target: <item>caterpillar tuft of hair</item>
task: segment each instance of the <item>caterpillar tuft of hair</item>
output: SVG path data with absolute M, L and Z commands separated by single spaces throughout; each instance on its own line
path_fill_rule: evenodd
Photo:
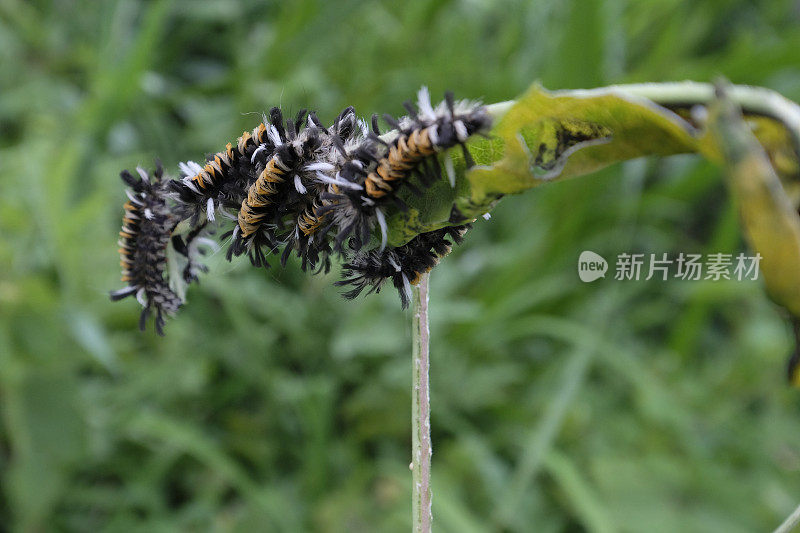
M 126 170 L 121 173 L 121 178 L 130 187 L 126 192 L 130 200 L 124 205 L 125 212 L 119 242 L 122 273 L 122 281 L 127 283 L 128 287 L 109 293 L 114 301 L 134 295 L 143 308 L 138 326 L 144 330 L 148 316 L 154 309 L 156 331 L 162 335 L 165 315 L 173 315 L 181 305 L 183 301 L 169 286 L 165 273 L 167 260 L 166 249 L 178 220 L 167 204 L 163 179 L 163 169 L 158 161 L 156 168 L 152 175 L 138 166 L 135 175 Z
M 349 106 L 326 128 L 313 112 L 301 111 L 287 121 L 279 108 L 273 108 L 258 126 L 212 156 L 202 165 L 192 162 L 180 163 L 180 179 L 163 182 L 160 166 L 152 177 L 138 168 L 139 179 L 127 172 L 122 177 L 131 188 L 121 240 L 124 278 L 130 286 L 111 294 L 115 300 L 135 293 L 144 307 L 142 322 L 152 308 L 157 312 L 156 327 L 161 332 L 164 315 L 173 314 L 183 301 L 183 284 L 195 281 L 204 268 L 199 262 L 200 244 L 215 244 L 206 237 L 230 219 L 234 226 L 220 237 L 228 242 L 227 259 L 246 254 L 255 266 L 269 266 L 268 255 L 280 253 L 281 265 L 294 253 L 301 259 L 301 268 L 328 272 L 334 252 L 344 257 L 344 277 L 337 285 L 351 287 L 344 295 L 351 299 L 363 291 L 377 292 L 387 279 L 398 289 L 403 307 L 409 304 L 410 287 L 458 243 L 469 226 L 454 226 L 424 233 L 401 246 L 389 248 L 387 218 L 396 211 L 408 209 L 402 199 L 404 187 L 414 194 L 445 178 L 455 186 L 455 171 L 447 150 L 461 147 L 467 168 L 474 164 L 465 143 L 474 135 L 486 135 L 492 122 L 484 107 L 476 102 L 456 101 L 450 92 L 437 106 L 433 106 L 425 86 L 418 92 L 417 105 L 405 104 L 409 114 L 398 119 L 384 116 L 392 130 L 382 135 L 374 115 L 371 127 Z M 466 221 L 457 217 L 450 223 L 461 224 Z

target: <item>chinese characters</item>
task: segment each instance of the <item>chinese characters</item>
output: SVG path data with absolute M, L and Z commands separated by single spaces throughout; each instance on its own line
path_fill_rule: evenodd
M 657 279 L 665 281 L 670 278 L 685 280 L 709 280 L 713 281 L 728 280 L 734 280 L 738 281 L 758 279 L 761 255 L 747 256 L 743 253 L 735 255 L 728 253 L 692 254 L 681 253 L 671 257 L 667 253 L 659 254 L 636 254 L 622 253 L 617 256 L 615 280 L 646 280 Z

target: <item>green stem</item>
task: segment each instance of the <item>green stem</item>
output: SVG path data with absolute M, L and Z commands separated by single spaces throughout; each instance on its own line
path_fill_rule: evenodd
M 431 492 L 430 479 L 432 450 L 430 432 L 429 360 L 428 289 L 429 274 L 425 273 L 420 278 L 419 282 L 413 289 L 413 349 L 412 426 L 412 501 L 413 531 L 417 533 L 430 533 L 432 517 L 431 508 Z
M 788 533 L 794 530 L 797 525 L 800 524 L 800 506 L 793 511 L 790 515 L 773 533 Z

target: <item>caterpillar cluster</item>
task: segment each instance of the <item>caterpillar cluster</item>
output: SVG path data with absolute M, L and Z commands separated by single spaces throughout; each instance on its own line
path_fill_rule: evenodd
M 446 179 L 455 186 L 455 173 L 450 156 L 439 159 L 439 155 L 460 145 L 468 167 L 474 164 L 465 143 L 474 135 L 488 133 L 492 119 L 481 104 L 454 100 L 451 92 L 434 108 L 426 88 L 419 90 L 417 106 L 405 103 L 409 114 L 399 119 L 384 117 L 391 130 L 382 136 L 376 116 L 370 125 L 357 117 L 352 106 L 344 110 L 328 128 L 314 114 L 302 109 L 293 119 L 285 120 L 280 109 L 274 107 L 261 123 L 200 165 L 193 162 L 180 163 L 180 178 L 162 183 L 160 166 L 152 179 L 140 170 L 140 181 L 124 171 L 122 177 L 139 203 L 127 203 L 120 252 L 123 259 L 123 278 L 130 286 L 112 294 L 113 300 L 135 293 L 144 307 L 142 326 L 151 308 L 157 310 L 156 329 L 161 332 L 164 314 L 172 314 L 182 303 L 182 290 L 169 288 L 176 280 L 164 273 L 168 251 L 187 263 L 180 277 L 185 284 L 196 280 L 201 267 L 197 243 L 208 242 L 208 235 L 226 218 L 233 222 L 232 229 L 220 237 L 227 243 L 227 259 L 246 254 L 254 266 L 269 267 L 268 256 L 279 253 L 281 265 L 294 253 L 301 259 L 301 268 L 328 272 L 334 253 L 344 257 L 343 279 L 336 284 L 350 287 L 344 295 L 352 299 L 365 290 L 376 293 L 388 279 L 398 289 L 403 307 L 408 306 L 411 286 L 459 242 L 469 226 L 460 225 L 420 234 L 400 247 L 388 247 L 387 216 L 407 207 L 401 198 L 404 187 L 415 194 L 439 180 Z M 157 216 L 141 225 L 140 207 Z M 451 222 L 464 224 L 457 215 Z

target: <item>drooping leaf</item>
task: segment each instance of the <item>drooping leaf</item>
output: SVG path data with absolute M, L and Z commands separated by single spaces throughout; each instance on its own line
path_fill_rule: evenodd
M 628 85 L 595 89 L 550 92 L 536 84 L 515 101 L 487 106 L 497 122 L 488 137 L 475 139 L 468 147 L 478 165 L 467 171 L 462 155 L 456 151 L 443 157 L 453 157 L 458 178 L 454 188 L 442 181 L 422 195 L 403 196 L 410 209 L 392 215 L 389 220 L 389 240 L 392 245 L 403 244 L 418 233 L 474 219 L 489 211 L 503 195 L 520 193 L 546 183 L 584 175 L 617 162 L 645 156 L 665 156 L 682 153 L 697 153 L 721 164 L 725 158 L 706 127 L 708 107 L 715 98 L 712 84 L 682 82 L 676 83 Z M 800 108 L 771 90 L 749 87 L 731 87 L 730 98 L 740 106 L 753 133 L 763 147 L 793 204 L 800 205 Z
M 768 291 L 773 299 L 796 316 L 800 316 L 800 217 L 786 194 L 766 152 L 747 126 L 737 106 L 721 88 L 719 99 L 710 107 L 709 132 L 720 152 L 726 169 L 726 177 L 733 197 L 737 203 L 744 230 L 749 243 L 762 257 L 760 267 Z

